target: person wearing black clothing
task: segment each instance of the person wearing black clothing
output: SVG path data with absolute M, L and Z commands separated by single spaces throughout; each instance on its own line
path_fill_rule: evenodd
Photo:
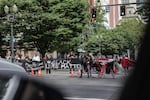
M 81 56 L 81 65 L 82 69 L 81 67 L 81 73 L 80 78 L 82 78 L 83 71 L 87 72 L 87 62 L 88 56 L 87 58 L 86 52 L 83 52 Z

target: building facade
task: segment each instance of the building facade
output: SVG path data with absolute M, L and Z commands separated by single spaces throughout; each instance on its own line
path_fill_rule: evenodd
M 104 25 L 108 28 L 112 29 L 116 27 L 116 25 L 118 25 L 121 19 L 126 17 L 130 17 L 134 16 L 133 17 L 135 16 L 136 8 L 137 5 L 135 4 L 129 4 L 131 3 L 135 3 L 138 1 L 136 0 L 100 0 L 101 6 L 102 4 L 102 10 L 103 8 L 105 12 L 104 17 L 106 20 L 106 22 L 104 22 Z M 120 12 L 121 14 L 120 7 L 123 5 L 116 5 L 119 4 L 126 4 L 125 7 L 125 16 L 121 16 Z M 96 3 L 96 0 L 95 1 Z M 106 6 L 103 6 L 104 5 Z
M 88 13 L 89 11 L 89 23 L 92 23 L 94 20 L 94 18 L 92 18 L 92 10 L 94 9 L 95 1 L 93 0 L 88 0 L 89 7 L 88 11 L 89 9 Z
M 119 6 L 108 6 L 110 5 L 119 4 L 122 2 L 119 0 L 100 0 L 100 2 L 102 6 L 102 10 L 103 8 L 105 12 L 104 17 L 106 21 L 105 23 L 104 21 L 104 25 L 109 28 L 111 29 L 116 27 L 116 26 L 119 22 L 119 21 L 121 18 L 119 11 L 120 12 Z M 103 6 L 103 5 L 107 5 L 105 6 Z

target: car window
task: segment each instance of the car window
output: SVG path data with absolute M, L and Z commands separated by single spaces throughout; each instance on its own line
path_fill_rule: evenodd
M 10 82 L 9 84 L 10 79 L 7 79 L 0 77 L 0 99 L 2 100 L 2 99 L 5 95 L 9 86 Z
M 5 93 L 6 87 L 7 89 L 6 85 L 8 81 L 7 79 L 7 81 L 1 80 L 0 83 L 0 99 L 2 99 L 2 98 Z

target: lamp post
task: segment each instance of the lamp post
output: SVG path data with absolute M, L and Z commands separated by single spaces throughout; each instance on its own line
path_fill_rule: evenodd
M 14 52 L 14 41 L 13 28 L 13 24 L 15 20 L 15 14 L 17 13 L 18 9 L 16 5 L 14 4 L 12 7 L 12 12 L 10 12 L 9 7 L 6 5 L 5 4 L 4 11 L 7 15 L 7 19 L 9 23 L 10 21 L 11 26 L 10 24 L 11 28 L 11 33 L 10 36 L 11 34 L 10 39 L 11 53 L 11 60 L 10 58 L 11 62 L 13 62 Z

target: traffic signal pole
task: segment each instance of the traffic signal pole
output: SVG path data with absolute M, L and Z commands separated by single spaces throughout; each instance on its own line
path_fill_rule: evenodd
M 136 2 L 132 3 L 128 3 L 118 4 L 104 5 L 100 5 L 99 7 L 112 6 L 123 6 L 130 5 L 143 4 L 150 4 L 150 2 Z

